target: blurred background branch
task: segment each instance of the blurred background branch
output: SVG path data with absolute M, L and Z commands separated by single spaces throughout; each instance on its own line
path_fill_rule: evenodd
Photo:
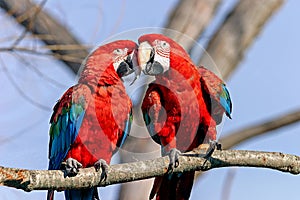
M 74 73 L 77 73 L 81 64 L 82 60 L 87 56 L 88 52 L 87 48 L 82 46 L 76 37 L 65 27 L 61 25 L 58 21 L 53 18 L 45 11 L 40 9 L 40 6 L 34 3 L 29 0 L 0 0 L 0 7 L 5 10 L 6 10 L 7 14 L 15 18 L 16 22 L 23 26 L 26 30 L 36 36 L 40 39 L 51 48 L 49 48 L 54 54 L 56 58 L 63 61 Z M 63 45 L 72 45 L 73 48 L 69 49 L 63 48 L 57 48 Z M 75 59 L 61 59 L 66 57 L 70 58 L 71 57 Z M 34 11 L 38 10 L 38 12 Z M 45 3 L 46 1 L 42 2 Z M 59 45 L 56 47 L 54 46 Z
M 229 135 L 225 136 L 220 139 L 220 143 L 222 144 L 222 148 L 227 149 L 229 149 L 243 142 L 253 138 L 264 134 L 268 134 L 271 131 L 291 125 L 300 121 L 300 111 L 296 109 L 296 111 L 289 112 L 275 118 L 269 119 L 259 123 L 242 129 L 229 134 Z
M 276 11 L 280 8 L 283 3 L 283 0 L 240 0 L 234 8 L 226 17 L 222 24 L 210 40 L 206 50 L 209 56 L 204 56 L 200 59 L 199 64 L 205 66 L 210 63 L 211 58 L 215 63 L 216 65 L 221 71 L 223 78 L 228 79 L 231 73 L 235 70 L 238 65 L 238 63 L 242 60 L 247 49 L 254 41 L 257 36 L 262 30 L 264 26 Z

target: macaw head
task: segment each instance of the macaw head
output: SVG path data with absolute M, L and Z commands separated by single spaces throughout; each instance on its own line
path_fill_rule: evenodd
M 163 73 L 167 71 L 172 67 L 176 68 L 176 62 L 180 62 L 185 61 L 192 62 L 189 56 L 185 50 L 180 45 L 170 38 L 161 34 L 147 34 L 140 37 L 138 41 L 139 42 L 138 55 L 138 62 L 141 69 L 145 74 L 150 75 L 157 75 Z
M 130 74 L 134 72 L 136 76 L 139 76 L 141 71 L 137 64 L 136 59 L 137 44 L 132 41 L 128 40 L 120 40 L 109 44 L 111 44 L 111 49 L 113 61 L 113 66 L 116 72 L 120 78 L 121 78 Z
M 94 81 L 103 82 L 107 83 L 124 77 L 130 74 L 134 73 L 135 75 L 134 81 L 139 77 L 141 70 L 137 64 L 137 60 L 136 56 L 137 46 L 135 42 L 128 40 L 119 40 L 103 45 L 99 47 L 90 54 L 86 59 L 84 63 L 84 67 L 82 71 L 80 76 L 80 80 L 90 79 L 94 79 Z

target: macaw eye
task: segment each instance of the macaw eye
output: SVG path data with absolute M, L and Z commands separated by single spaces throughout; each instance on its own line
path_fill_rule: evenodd
M 162 41 L 161 44 L 162 48 L 167 49 L 169 49 L 170 46 L 169 43 L 165 42 L 167 41 Z
M 126 54 L 128 49 L 126 48 L 124 49 L 115 49 L 113 52 L 113 54 L 118 55 L 122 55 Z
M 120 49 L 116 49 L 112 52 L 115 54 L 120 55 L 122 52 L 122 50 Z
M 161 40 L 155 40 L 154 42 L 154 46 L 156 46 L 158 48 L 165 49 L 163 50 L 169 51 L 170 47 L 169 43 L 165 41 Z

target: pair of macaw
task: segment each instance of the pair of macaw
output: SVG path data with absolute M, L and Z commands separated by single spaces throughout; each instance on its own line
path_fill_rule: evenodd
M 178 165 L 178 157 L 181 152 L 189 151 L 204 143 L 216 140 L 216 126 L 221 122 L 224 112 L 229 118 L 231 113 L 231 102 L 229 94 L 223 81 L 210 71 L 203 67 L 195 66 L 186 52 L 181 46 L 171 39 L 161 34 L 148 34 L 139 37 L 139 47 L 135 42 L 128 40 L 118 40 L 99 47 L 86 58 L 78 83 L 67 90 L 56 104 L 51 119 L 49 151 L 49 170 L 65 169 L 69 176 L 76 175 L 80 168 L 95 166 L 96 170 L 102 169 L 104 178 L 106 177 L 109 163 L 113 154 L 124 142 L 129 133 L 132 119 L 132 103 L 126 92 L 122 79 L 128 75 L 134 73 L 136 79 L 142 71 L 145 75 L 155 76 L 155 81 L 149 85 L 141 107 L 148 130 L 153 139 L 162 146 L 162 155 L 169 155 L 170 161 L 170 170 Z M 189 199 L 195 172 L 173 174 L 156 178 L 150 195 L 152 199 L 156 194 L 156 199 Z M 96 187 L 82 190 L 65 190 L 65 196 L 66 200 L 84 200 L 99 199 Z M 53 199 L 54 191 L 48 191 L 48 200 Z

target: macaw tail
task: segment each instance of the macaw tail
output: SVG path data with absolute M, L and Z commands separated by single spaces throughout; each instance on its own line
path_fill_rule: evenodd
M 54 198 L 54 190 L 48 190 L 47 196 L 47 200 L 53 200 Z
M 159 177 L 156 177 L 150 195 L 149 199 L 153 199 L 156 194 L 156 200 L 187 200 L 189 199 L 193 184 L 195 172 L 191 172 L 186 172 L 178 174 L 173 174 L 171 175 L 167 174 L 163 176 Z
M 76 190 L 66 190 L 65 193 L 65 199 L 68 200 L 100 200 L 99 197 L 98 192 L 96 187 L 94 187 L 92 188 Z
M 65 199 L 68 200 L 100 200 L 99 197 L 98 192 L 96 187 L 93 188 L 77 190 L 66 190 L 65 193 Z M 54 198 L 54 190 L 48 190 L 47 196 L 47 200 L 53 200 Z
M 96 187 L 92 188 L 79 190 L 66 190 L 65 193 L 65 199 L 68 200 L 100 200 L 99 197 L 98 192 Z M 47 200 L 53 200 L 54 198 L 54 190 L 48 190 L 47 196 Z

